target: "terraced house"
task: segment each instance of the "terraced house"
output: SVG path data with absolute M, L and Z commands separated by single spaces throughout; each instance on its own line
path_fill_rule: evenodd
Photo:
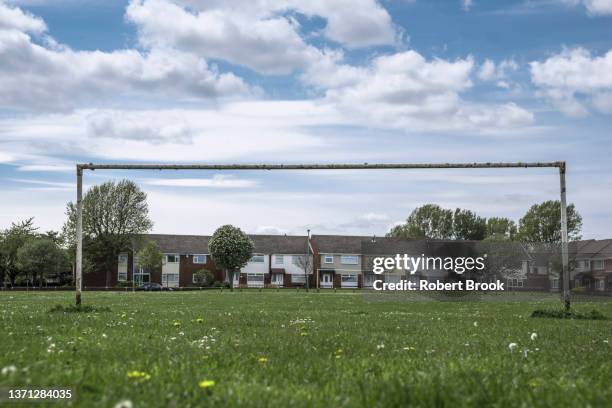
M 371 288 L 375 280 L 397 283 L 401 280 L 443 280 L 447 278 L 447 271 L 421 268 L 414 274 L 398 269 L 388 270 L 381 275 L 373 273 L 373 260 L 377 257 L 393 257 L 397 254 L 407 254 L 415 258 L 425 254 L 429 256 L 468 256 L 470 251 L 479 250 L 486 242 L 419 240 L 408 240 L 384 237 L 331 235 L 296 236 L 279 235 L 249 235 L 254 244 L 253 256 L 234 278 L 234 287 L 303 287 L 307 285 L 313 288 Z M 165 255 L 160 269 L 149 271 L 139 268 L 137 260 L 131 252 L 120 253 L 109 287 L 126 284 L 134 280 L 135 285 L 154 281 L 168 288 L 185 288 L 197 286 L 193 274 L 203 269 L 210 271 L 217 282 L 228 282 L 224 271 L 215 264 L 208 251 L 209 236 L 152 234 L 147 237 L 156 243 Z M 558 252 L 546 246 L 527 245 L 516 242 L 509 242 L 494 248 L 508 259 L 503 266 L 493 263 L 485 275 L 469 277 L 484 280 L 503 279 L 510 290 L 530 290 L 559 292 Z M 571 275 L 571 287 L 590 292 L 612 294 L 612 240 L 571 241 L 569 248 Z M 84 284 L 86 288 L 107 287 L 104 273 L 85 274 Z

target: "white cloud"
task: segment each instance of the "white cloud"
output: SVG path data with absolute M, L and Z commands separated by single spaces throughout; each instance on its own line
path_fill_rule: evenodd
M 461 0 L 461 5 L 463 10 L 468 11 L 472 8 L 474 4 L 473 0 Z
M 376 57 L 368 66 L 352 66 L 341 63 L 341 55 L 329 55 L 322 62 L 306 72 L 303 77 L 304 82 L 322 91 L 326 102 L 336 106 L 356 123 L 367 126 L 379 126 L 424 131 L 470 130 L 486 131 L 496 131 L 531 125 L 534 115 L 513 103 L 502 105 L 481 105 L 465 102 L 460 98 L 460 94 L 472 86 L 471 75 L 475 64 L 471 57 L 454 61 L 439 59 L 428 61 L 415 50 Z
M 25 12 L 18 8 L 6 5 L 0 0 L 0 30 L 6 30 L 10 29 L 37 34 L 41 34 L 47 30 L 47 26 L 43 20 L 37 17 Z
M 497 87 L 504 88 L 509 88 L 510 85 L 507 79 L 508 77 L 508 71 L 515 71 L 518 69 L 518 65 L 514 60 L 508 59 L 502 61 L 497 64 L 490 59 L 486 59 L 479 69 L 477 76 L 480 80 L 487 82 L 495 82 Z
M 197 187 L 212 188 L 251 188 L 257 186 L 258 184 L 257 180 L 239 179 L 231 176 L 221 175 L 216 175 L 211 178 L 182 178 L 178 179 L 174 178 L 170 178 L 150 179 L 144 180 L 144 184 L 157 186 L 176 187 Z
M 148 48 L 157 47 L 178 49 L 202 57 L 227 61 L 233 64 L 244 66 L 264 74 L 288 74 L 296 70 L 304 69 L 322 58 L 323 51 L 307 43 L 301 33 L 302 29 L 294 13 L 323 17 L 327 21 L 323 36 L 349 47 L 392 44 L 398 35 L 388 13 L 375 0 L 334 0 L 304 1 L 288 0 L 272 2 L 262 0 L 200 1 L 131 0 L 126 12 L 126 18 L 138 27 L 140 44 Z
M 612 0 L 559 0 L 564 4 L 572 6 L 578 6 L 580 5 L 586 8 L 587 12 L 592 15 L 612 15 Z
M 570 117 L 583 117 L 588 115 L 592 109 L 605 113 L 611 113 L 612 77 L 612 49 L 602 56 L 592 56 L 590 52 L 582 48 L 567 49 L 541 62 L 535 61 L 530 64 L 532 81 L 540 90 L 540 95 L 546 98 L 558 109 Z
M 44 31 L 44 23 L 40 19 L 25 14 L 19 10 L 0 3 L 0 102 L 0 107 L 45 110 L 67 110 L 78 106 L 99 105 L 102 99 L 116 99 L 123 96 L 138 95 L 156 98 L 163 101 L 169 96 L 179 99 L 212 99 L 221 97 L 249 95 L 253 90 L 239 78 L 230 73 L 220 73 L 197 56 L 168 49 L 152 49 L 145 53 L 130 49 L 109 52 L 95 51 L 76 51 L 56 43 L 51 37 L 46 37 L 43 45 L 35 43 L 27 32 Z M 18 17 L 12 25 L 2 24 L 2 16 L 12 17 L 13 13 Z

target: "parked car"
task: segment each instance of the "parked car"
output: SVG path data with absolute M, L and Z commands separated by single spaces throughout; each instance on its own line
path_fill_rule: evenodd
M 147 282 L 149 283 L 145 283 L 137 288 L 139 289 L 137 290 L 150 291 L 159 291 L 163 290 L 163 288 L 161 284 L 152 282 Z

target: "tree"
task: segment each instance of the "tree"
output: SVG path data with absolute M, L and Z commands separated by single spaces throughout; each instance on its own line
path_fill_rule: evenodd
M 387 235 L 388 237 L 411 238 L 448 239 L 453 238 L 453 214 L 452 210 L 444 209 L 435 204 L 426 204 L 412 211 L 405 224 L 398 225 L 392 228 Z
M 15 285 L 15 278 L 21 273 L 17 263 L 18 255 L 18 250 L 30 239 L 36 236 L 37 227 L 34 227 L 33 218 L 28 219 L 17 223 L 12 223 L 11 227 L 3 232 L 0 247 L 0 273 L 2 276 L 2 284 L 7 276 L 11 285 Z
M 215 231 L 209 242 L 209 250 L 214 261 L 217 265 L 224 269 L 229 280 L 230 288 L 233 292 L 234 274 L 241 268 L 251 259 L 254 246 L 253 243 L 247 235 L 238 228 L 231 225 L 224 225 Z
M 214 274 L 209 270 L 204 268 L 204 269 L 199 270 L 193 274 L 193 280 L 195 284 L 201 287 L 202 286 L 211 286 L 214 280 Z
M 486 239 L 495 241 L 512 240 L 516 239 L 517 233 L 517 228 L 515 222 L 507 218 L 503 217 L 491 217 L 486 220 Z
M 86 193 L 83 199 L 83 248 L 96 266 L 102 266 L 106 273 L 106 285 L 110 286 L 112 270 L 120 252 L 128 248 L 133 248 L 140 237 L 151 229 L 153 224 L 148 215 L 147 195 L 133 182 L 128 180 L 123 180 L 117 183 L 113 182 L 106 182 L 98 186 L 91 187 Z M 76 227 L 77 211 L 76 204 L 70 202 L 67 206 L 67 220 L 64 226 L 64 231 L 68 234 L 67 242 L 74 243 L 76 239 Z
M 478 216 L 473 212 L 469 210 L 463 210 L 458 208 L 454 210 L 453 219 L 453 235 L 454 239 L 463 240 L 483 240 L 486 235 L 486 229 L 487 222 L 485 218 Z
M 37 238 L 32 238 L 26 241 L 17 251 L 17 265 L 21 272 L 25 274 L 26 278 L 31 281 L 34 286 L 37 282 L 40 287 L 44 279 L 52 276 L 55 277 L 66 268 L 67 260 L 63 251 L 54 241 L 48 238 L 41 237 Z
M 137 259 L 137 265 L 145 270 L 152 271 L 162 267 L 163 259 L 164 255 L 159 248 L 156 242 L 149 240 L 144 243 L 136 255 Z
M 525 242 L 557 244 L 561 242 L 561 225 L 560 218 L 561 208 L 560 201 L 549 200 L 542 203 L 533 205 L 519 221 L 519 237 L 521 241 Z M 582 218 L 573 204 L 567 205 L 567 220 L 568 236 L 569 240 L 577 240 L 581 238 Z

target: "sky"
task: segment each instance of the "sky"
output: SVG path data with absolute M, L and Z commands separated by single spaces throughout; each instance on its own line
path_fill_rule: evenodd
M 527 0 L 507 1 L 459 0 L 129 0 L 0 0 L 0 229 L 32 216 L 42 231 L 62 228 L 66 203 L 75 199 L 75 163 L 394 163 L 522 161 L 567 161 L 568 199 L 583 216 L 583 238 L 612 238 L 612 0 Z M 559 182 L 557 169 L 418 170 L 231 172 L 85 171 L 85 187 L 111 180 L 132 179 L 147 193 L 154 233 L 210 234 L 220 225 L 231 223 L 250 233 L 325 234 L 384 234 L 418 206 L 429 203 L 469 209 L 482 216 L 503 216 L 517 220 L 535 203 L 559 198 Z

